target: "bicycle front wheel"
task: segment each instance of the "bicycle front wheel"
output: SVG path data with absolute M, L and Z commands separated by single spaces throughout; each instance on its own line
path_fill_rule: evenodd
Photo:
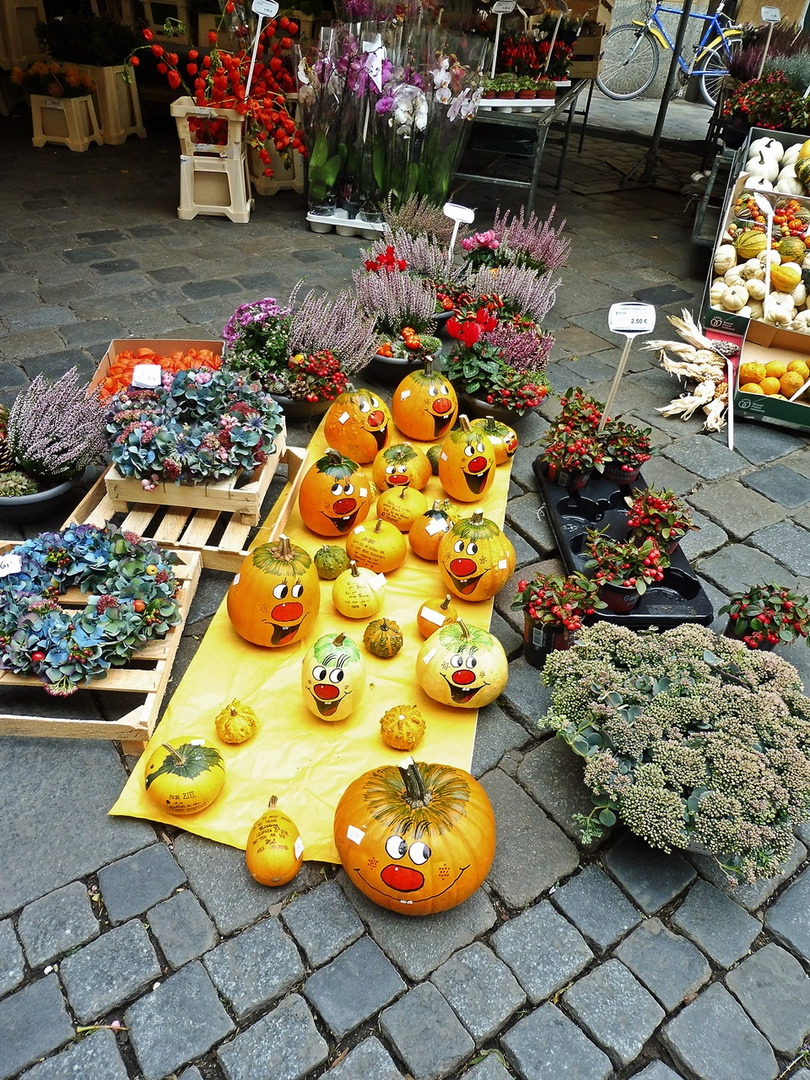
M 597 87 L 608 97 L 615 100 L 629 100 L 640 96 L 652 83 L 657 72 L 659 61 L 659 47 L 654 37 L 646 28 L 628 25 L 614 27 L 606 36 L 599 74 L 596 80 Z
M 714 108 L 717 103 L 724 81 L 728 73 L 729 55 L 722 46 L 707 51 L 700 59 L 701 72 L 700 83 L 701 92 L 705 102 Z M 728 43 L 730 50 L 735 51 L 741 47 L 741 38 L 729 38 Z

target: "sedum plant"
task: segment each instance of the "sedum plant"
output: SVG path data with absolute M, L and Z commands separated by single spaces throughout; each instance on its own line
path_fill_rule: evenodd
M 732 881 L 749 882 L 776 874 L 794 847 L 793 826 L 810 816 L 810 706 L 795 668 L 772 654 L 753 652 L 696 624 L 685 624 L 662 633 L 639 635 L 626 628 L 604 623 L 583 630 L 571 650 L 550 655 L 541 677 L 552 693 L 551 708 L 544 720 L 585 762 L 584 781 L 593 791 L 594 810 L 578 818 L 584 841 L 591 842 L 619 820 L 651 846 L 667 851 L 698 845 L 712 855 Z

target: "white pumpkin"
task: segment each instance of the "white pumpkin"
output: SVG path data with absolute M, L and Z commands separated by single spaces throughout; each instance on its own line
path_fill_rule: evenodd
M 796 176 L 794 167 L 792 164 L 782 168 L 777 178 L 775 185 L 775 189 L 782 193 L 796 196 L 805 194 L 805 190 L 804 185 L 800 182 Z
M 764 264 L 760 262 L 758 258 L 752 258 L 740 266 L 739 270 L 741 278 L 746 282 L 752 278 L 756 278 L 764 280 L 765 270 Z
M 780 265 L 782 260 L 779 252 L 773 249 L 769 250 L 765 249 L 759 253 L 758 258 L 763 264 Z
M 746 306 L 749 310 L 749 319 L 762 320 L 764 312 L 762 302 L 753 300 Z
M 721 298 L 721 305 L 724 310 L 731 312 L 735 312 L 741 309 L 748 301 L 748 292 L 743 284 L 727 286 Z
M 718 308 L 721 306 L 722 297 L 727 287 L 726 283 L 721 277 L 713 281 L 710 287 L 710 302 L 713 307 Z
M 749 319 L 751 318 L 751 309 L 750 305 L 745 305 L 735 313 L 742 317 Z
M 723 280 L 727 286 L 738 285 L 743 284 L 743 278 L 740 272 L 740 268 L 735 266 L 728 270 L 723 276 Z
M 772 182 L 775 181 L 779 173 L 779 160 L 773 154 L 759 151 L 750 156 L 744 167 L 744 171 L 752 178 L 758 178 Z
M 804 307 L 807 301 L 807 290 L 804 283 L 800 282 L 792 291 L 790 295 L 796 308 L 798 309 Z
M 765 191 L 772 191 L 774 188 L 773 182 L 769 178 L 762 176 L 755 176 L 750 179 L 748 186 L 754 190 Z
M 781 161 L 781 165 L 784 167 L 788 165 L 795 165 L 795 163 L 798 159 L 802 144 L 801 142 L 797 142 L 786 149 L 783 154 Z
M 764 280 L 757 278 L 751 278 L 745 281 L 745 286 L 749 300 L 762 301 L 766 294 L 766 288 Z
M 794 317 L 795 309 L 791 299 L 786 294 L 772 293 L 765 301 L 763 307 L 763 321 L 779 327 L 787 327 Z
M 737 264 L 737 255 L 736 250 L 732 244 L 721 244 L 715 252 L 713 260 L 713 268 L 718 275 L 724 274 Z
M 781 143 L 777 140 L 771 137 L 762 137 L 753 141 L 749 146 L 749 157 L 753 157 L 761 154 L 773 156 L 779 161 L 783 161 L 784 157 L 784 149 Z
M 794 318 L 789 325 L 789 329 L 794 330 L 797 332 L 806 334 L 810 333 L 810 311 L 805 310 L 798 313 Z

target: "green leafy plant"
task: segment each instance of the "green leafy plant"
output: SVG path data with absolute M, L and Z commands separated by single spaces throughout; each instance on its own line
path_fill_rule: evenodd
M 694 623 L 659 633 L 639 635 L 628 629 L 603 622 L 583 630 L 570 650 L 550 655 L 541 677 L 552 693 L 550 711 L 543 719 L 585 762 L 584 781 L 593 792 L 593 810 L 577 817 L 585 842 L 594 841 L 619 820 L 651 846 L 665 851 L 697 845 L 708 851 L 733 881 L 749 882 L 776 874 L 794 847 L 793 826 L 810 817 L 810 706 L 795 668 L 771 654 L 753 652 Z
M 531 580 L 520 580 L 511 605 L 512 610 L 524 611 L 535 621 L 548 626 L 561 625 L 571 634 L 581 629 L 587 619 L 606 606 L 598 597 L 598 584 L 579 572 L 564 576 L 537 572 Z
M 619 540 L 608 536 L 605 532 L 590 529 L 586 531 L 585 551 L 587 557 L 583 568 L 592 570 L 595 581 L 600 585 L 606 584 L 632 587 L 643 596 L 649 585 L 661 581 L 670 561 L 668 556 L 659 546 L 658 541 L 650 536 L 638 544 L 634 539 Z
M 790 643 L 802 636 L 810 646 L 808 635 L 810 629 L 810 602 L 806 595 L 801 595 L 784 586 L 769 583 L 755 585 L 743 591 L 732 594 L 728 602 L 719 609 L 719 614 L 729 614 L 731 636 L 742 640 L 751 649 Z

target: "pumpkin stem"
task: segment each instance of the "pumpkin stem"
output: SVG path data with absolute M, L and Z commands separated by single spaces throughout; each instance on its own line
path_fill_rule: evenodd
M 282 533 L 279 537 L 273 552 L 273 558 L 289 562 L 293 556 L 292 545 L 289 537 Z
M 442 500 L 436 499 L 433 504 L 432 510 L 435 512 L 442 511 Z
M 181 754 L 172 746 L 169 743 L 165 742 L 161 744 L 170 754 L 174 760 L 175 763 L 179 765 L 184 765 L 186 761 L 185 757 Z
M 469 520 L 471 524 L 477 525 L 481 525 L 484 520 L 483 510 L 479 509 L 475 509 L 470 516 Z
M 467 640 L 470 636 L 470 632 L 463 619 L 459 617 L 456 621 L 460 628 L 462 632 L 462 637 Z
M 445 597 L 440 606 L 440 610 L 447 611 L 451 601 L 451 594 L 447 593 Z
M 407 758 L 404 765 L 398 767 L 402 777 L 405 789 L 404 796 L 406 802 L 412 807 L 429 805 L 432 797 L 425 787 L 424 780 L 417 764 L 412 758 Z
M 433 374 L 433 357 L 430 353 L 425 357 L 424 366 L 424 374 L 429 375 Z
M 338 648 L 342 646 L 346 638 L 345 632 L 340 632 L 333 640 L 332 645 Z
M 473 431 L 469 419 L 466 414 L 460 414 L 458 418 L 459 425 L 462 431 L 467 432 Z
M 356 561 L 351 560 L 349 565 L 350 571 L 352 577 L 356 577 L 360 576 L 358 568 Z
M 382 518 L 378 518 L 375 525 L 374 532 L 379 534 L 380 533 L 383 520 Z
M 277 796 L 273 795 L 270 799 L 267 807 L 271 810 L 275 810 L 277 803 Z

